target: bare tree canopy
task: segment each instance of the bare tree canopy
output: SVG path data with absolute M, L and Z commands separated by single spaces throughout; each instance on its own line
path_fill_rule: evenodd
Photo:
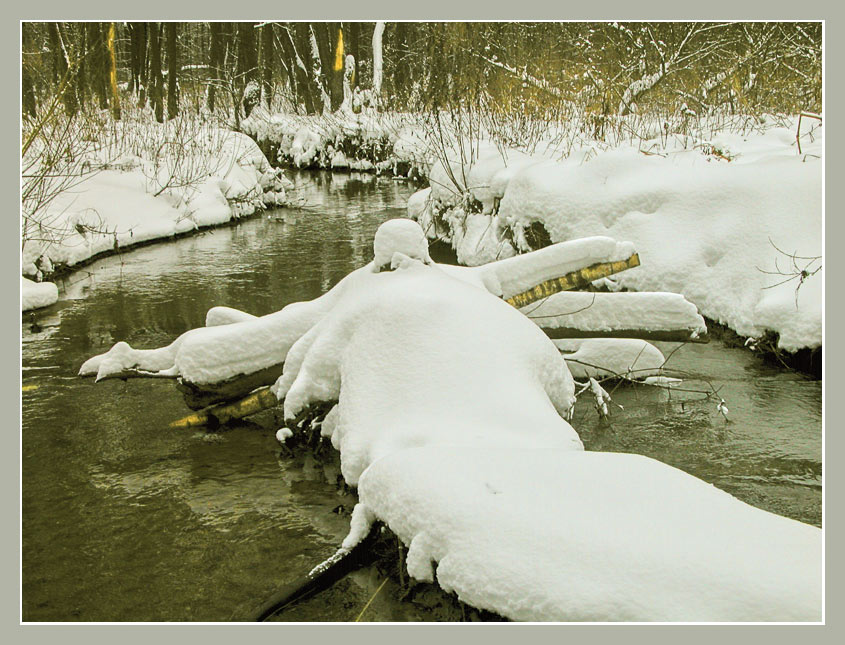
M 655 105 L 703 110 L 725 106 L 736 112 L 821 110 L 822 25 L 818 22 L 741 23 L 681 22 L 463 23 L 385 22 L 375 57 L 371 45 L 376 23 L 338 22 L 194 23 L 114 23 L 112 40 L 109 23 L 23 23 L 22 111 L 30 115 L 55 92 L 69 68 L 73 78 L 61 101 L 69 115 L 94 100 L 94 108 L 114 110 L 119 97 L 111 88 L 111 54 L 119 88 L 142 107 L 151 98 L 154 114 L 174 118 L 180 92 L 193 106 L 231 112 L 236 123 L 261 101 L 269 108 L 274 100 L 280 109 L 310 113 L 337 110 L 342 103 L 345 56 L 352 55 L 352 86 L 367 88 L 380 81 L 379 105 L 386 109 L 421 109 L 452 106 L 471 101 L 529 112 L 545 112 L 573 104 L 590 113 L 606 116 L 648 110 Z M 162 64 L 168 77 L 165 91 Z

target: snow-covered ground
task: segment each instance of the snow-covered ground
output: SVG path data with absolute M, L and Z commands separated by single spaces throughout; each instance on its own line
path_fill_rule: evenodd
M 545 148 L 531 155 L 479 145 L 477 157 L 467 163 L 453 150 L 449 163 L 436 162 L 430 173 L 431 186 L 409 199 L 408 214 L 419 221 L 429 236 L 450 240 L 463 264 L 476 265 L 551 243 L 597 234 L 633 241 L 640 254 L 641 266 L 618 275 L 610 284 L 613 288 L 668 291 L 684 294 L 704 316 L 726 325 L 745 337 L 760 337 L 768 331 L 779 333 L 779 347 L 789 352 L 822 344 L 822 130 L 816 121 L 803 120 L 800 155 L 796 144 L 797 120 L 741 132 L 723 131 L 706 140 L 671 133 L 611 147 L 583 141 L 561 157 L 556 149 Z
M 124 154 L 117 160 L 104 161 L 106 150 L 90 156 L 90 166 L 103 169 L 85 176 L 83 180 L 57 195 L 38 216 L 42 228 L 33 225 L 26 233 L 30 238 L 24 246 L 21 260 L 23 273 L 36 278 L 47 277 L 57 265 L 73 266 L 101 253 L 122 249 L 146 241 L 163 238 L 222 223 L 250 214 L 267 206 L 285 203 L 288 183 L 281 170 L 272 168 L 253 140 L 246 135 L 215 128 L 206 128 L 208 140 L 205 156 L 172 152 L 162 155 L 156 162 L 137 154 Z M 32 297 L 32 287 L 26 287 L 22 296 L 22 309 L 53 303 Z M 40 293 L 46 293 L 48 282 Z M 149 124 L 150 128 L 165 127 Z
M 227 309 L 210 310 L 206 328 L 189 331 L 170 346 L 157 350 L 134 350 L 124 343 L 84 363 L 79 373 L 106 376 L 131 368 L 218 379 L 242 368 L 261 369 L 262 351 L 284 361 L 284 372 L 272 388 L 290 421 L 318 404 L 335 404 L 322 422 L 321 432 L 340 451 L 342 475 L 360 494 L 344 549 L 350 549 L 376 519 L 383 521 L 409 548 L 406 567 L 413 578 L 436 582 L 466 602 L 516 620 L 557 621 L 817 621 L 821 619 L 821 530 L 750 506 L 692 476 L 653 459 L 631 454 L 587 453 L 568 420 L 575 398 L 575 382 L 556 345 L 522 313 L 502 300 L 502 296 L 547 278 L 550 268 L 627 256 L 633 245 L 600 237 L 567 243 L 478 268 L 448 267 L 430 261 L 421 228 L 404 219 L 383 224 L 376 237 L 378 261 L 356 270 L 320 298 L 258 319 Z M 650 368 L 660 358 L 644 351 L 641 340 L 631 346 Z M 277 436 L 283 442 L 290 434 L 285 428 Z

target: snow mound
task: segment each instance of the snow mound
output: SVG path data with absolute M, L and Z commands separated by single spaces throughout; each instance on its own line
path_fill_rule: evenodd
M 753 507 L 694 477 L 651 458 L 631 454 L 579 452 L 532 446 L 503 446 L 487 441 L 474 446 L 430 445 L 399 451 L 374 462 L 359 479 L 359 498 L 410 547 L 407 558 L 409 573 L 420 580 L 435 580 L 466 603 L 521 621 L 817 621 L 821 619 L 821 530 Z
M 483 445 L 489 443 L 581 450 L 582 443 L 564 418 L 574 402 L 574 384 L 562 358 L 543 332 L 512 307 L 483 290 L 448 275 L 439 268 L 414 261 L 395 271 L 365 274 L 325 318 L 293 345 L 274 391 L 282 399 L 286 418 L 295 418 L 303 409 L 317 402 L 338 400 L 331 441 L 341 450 L 342 473 L 349 484 L 356 484 L 361 473 L 379 457 L 420 445 Z
M 411 219 L 398 219 L 388 220 L 380 226 L 375 235 L 373 244 L 374 254 L 374 265 L 379 268 L 390 264 L 392 257 L 397 252 L 411 258 L 430 263 L 427 240 L 419 224 Z
M 58 301 L 58 289 L 56 284 L 49 282 L 45 282 L 37 283 L 22 276 L 21 281 L 21 307 L 22 311 L 26 311 L 51 305 Z

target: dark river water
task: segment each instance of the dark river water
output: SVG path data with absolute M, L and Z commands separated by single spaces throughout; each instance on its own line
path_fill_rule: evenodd
M 222 621 L 243 618 L 281 585 L 298 578 L 334 552 L 347 532 L 354 495 L 339 489 L 337 459 L 281 448 L 273 437 L 278 426 L 270 412 L 218 432 L 167 430 L 167 424 L 188 412 L 173 383 L 166 380 L 110 380 L 99 384 L 75 376 L 82 361 L 123 339 L 139 349 L 165 345 L 185 330 L 203 325 L 207 309 L 222 304 L 260 315 L 322 294 L 349 272 L 372 259 L 372 236 L 381 221 L 404 214 L 404 205 L 413 188 L 401 182 L 364 176 L 304 173 L 295 177 L 303 209 L 284 209 L 220 229 L 98 261 L 60 282 L 60 303 L 35 313 L 39 331 L 25 314 L 22 332 L 22 617 L 24 621 Z M 669 364 L 713 383 L 729 406 L 730 424 L 716 411 L 716 403 L 693 394 L 622 385 L 612 393 L 618 407 L 607 422 L 599 419 L 588 400 L 580 401 L 573 424 L 589 449 L 643 453 L 682 468 L 756 506 L 821 526 L 821 382 L 768 366 L 750 352 L 715 343 L 680 348 Z M 385 581 L 375 567 L 367 567 L 284 614 L 284 621 L 352 621 Z M 360 620 L 435 620 L 444 618 L 438 598 L 399 601 L 400 588 L 390 580 L 373 599 Z M 683 387 L 704 388 L 703 381 L 691 379 Z M 660 344 L 666 355 L 676 346 Z

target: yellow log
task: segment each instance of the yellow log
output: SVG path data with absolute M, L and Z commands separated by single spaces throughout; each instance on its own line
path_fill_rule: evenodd
M 640 265 L 639 255 L 635 253 L 627 259 L 608 263 L 604 262 L 594 264 L 582 269 L 568 273 L 561 277 L 548 280 L 524 292 L 517 294 L 505 300 L 514 307 L 520 308 L 559 292 L 584 287 L 596 280 Z
M 211 406 L 173 422 L 168 426 L 173 429 L 184 429 L 202 426 L 221 424 L 234 419 L 239 419 L 276 406 L 280 403 L 269 386 L 254 391 L 238 401 Z

